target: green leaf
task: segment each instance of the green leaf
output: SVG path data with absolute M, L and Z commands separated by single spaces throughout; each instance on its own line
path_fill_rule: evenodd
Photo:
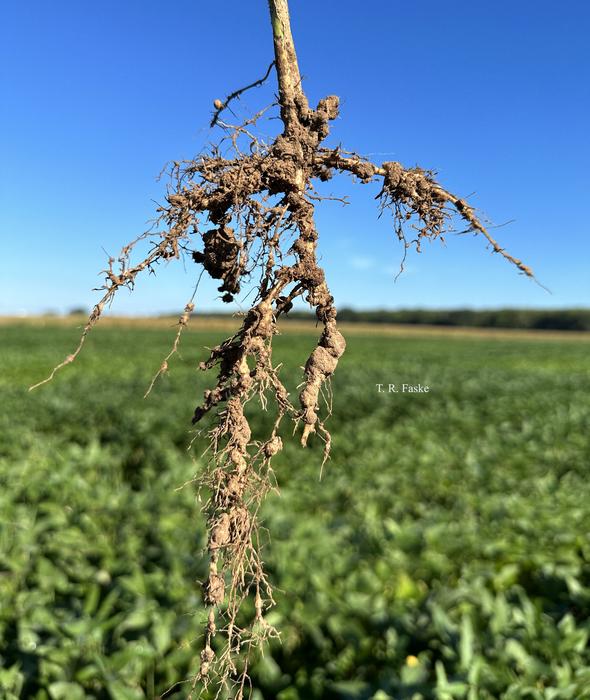
M 464 614 L 462 618 L 461 627 L 460 654 L 460 663 L 463 670 L 468 670 L 472 662 L 474 651 L 474 634 L 472 621 L 470 615 Z
M 49 690 L 49 694 L 52 700 L 84 700 L 86 696 L 84 689 L 82 686 L 76 683 L 60 681 L 50 684 L 48 690 Z
M 144 700 L 145 696 L 142 690 L 126 685 L 119 681 L 112 681 L 107 684 L 107 688 L 112 699 L 113 700 Z

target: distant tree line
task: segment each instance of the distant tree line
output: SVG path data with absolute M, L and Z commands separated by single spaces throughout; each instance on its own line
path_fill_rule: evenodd
M 501 328 L 586 331 L 590 331 L 590 309 L 566 309 L 544 310 L 522 309 L 474 310 L 466 309 L 438 310 L 415 309 L 399 310 L 355 310 L 348 308 L 341 308 L 338 313 L 338 319 L 343 322 L 359 323 L 424 325 Z M 299 311 L 291 311 L 289 317 L 295 319 L 314 318 L 311 313 Z

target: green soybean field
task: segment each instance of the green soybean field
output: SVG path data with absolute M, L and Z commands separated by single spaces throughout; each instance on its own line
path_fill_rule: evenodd
M 332 456 L 321 470 L 323 444 L 316 436 L 304 450 L 288 428 L 282 436 L 285 448 L 273 464 L 278 488 L 263 503 L 263 557 L 277 601 L 267 619 L 281 633 L 251 665 L 252 700 L 453 700 L 590 700 L 590 337 L 580 334 L 539 334 L 374 332 L 361 327 L 345 332 L 348 346 L 331 383 L 329 428 L 332 434 Z M 94 330 L 79 358 L 43 387 L 27 391 L 76 345 L 79 330 L 67 324 L 10 323 L 0 325 L 0 698 L 8 700 L 142 700 L 186 698 L 190 692 L 206 613 L 199 585 L 206 575 L 205 493 L 198 493 L 192 482 L 205 463 L 206 433 L 193 430 L 190 417 L 214 375 L 197 371 L 198 364 L 228 332 L 216 327 L 187 330 L 168 370 L 144 399 L 146 389 L 174 340 L 174 325 L 105 325 Z M 300 368 L 318 340 L 314 327 L 294 326 L 276 338 L 274 363 L 284 362 L 284 378 L 294 398 L 302 375 Z M 273 417 L 252 401 L 248 406 L 254 431 L 268 429 Z M 404 391 L 404 387 L 428 387 L 428 391 Z

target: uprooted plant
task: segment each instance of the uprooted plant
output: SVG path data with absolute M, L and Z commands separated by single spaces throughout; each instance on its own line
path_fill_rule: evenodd
M 133 288 L 138 274 L 186 252 L 213 278 L 219 281 L 223 302 L 231 302 L 254 273 L 259 274 L 255 297 L 237 332 L 212 350 L 200 369 L 218 368 L 217 384 L 205 392 L 203 403 L 194 411 L 194 424 L 212 411 L 214 427 L 210 431 L 210 461 L 198 483 L 211 494 L 207 502 L 209 573 L 203 589 L 208 612 L 200 665 L 193 688 L 215 678 L 220 690 L 243 698 L 248 677 L 249 650 L 276 631 L 265 621 L 265 611 L 273 604 L 272 589 L 261 562 L 257 513 L 263 497 L 274 484 L 272 458 L 283 448 L 279 428 L 286 417 L 300 426 L 303 446 L 314 432 L 324 443 L 324 460 L 330 452 L 330 435 L 319 412 L 321 390 L 334 372 L 347 344 L 337 327 L 335 304 L 316 254 L 318 235 L 314 221 L 315 182 L 328 180 L 338 173 L 348 173 L 362 183 L 380 181 L 379 205 L 393 213 L 395 231 L 405 248 L 438 238 L 452 229 L 453 218 L 463 223 L 462 228 L 484 236 L 491 248 L 532 278 L 532 270 L 503 250 L 487 231 L 471 206 L 439 185 L 432 172 L 416 168 L 407 169 L 397 162 L 374 163 L 359 155 L 323 145 L 339 109 L 339 98 L 330 94 L 311 108 L 303 90 L 289 20 L 287 0 L 269 0 L 275 59 L 263 79 L 230 95 L 225 101 L 216 100 L 212 125 L 221 128 L 233 155 L 225 158 L 217 148 L 192 160 L 172 163 L 170 188 L 154 228 L 123 249 L 118 261 L 109 259 L 102 300 L 93 308 L 77 349 L 50 374 L 74 360 L 93 326 L 121 287 Z M 292 404 L 271 354 L 278 319 L 289 311 L 298 297 L 312 306 L 322 329 L 318 342 L 306 363 L 298 407 Z M 235 126 L 220 118 L 230 102 L 267 79 L 274 65 L 278 80 L 278 104 L 283 131 L 267 144 L 255 135 L 256 126 L 266 110 Z M 269 398 L 274 406 L 274 427 L 263 440 L 254 440 L 243 408 L 255 396 L 266 408 Z M 191 298 L 181 317 L 174 346 L 158 371 L 163 373 L 195 306 Z M 131 248 L 142 238 L 154 244 L 144 261 L 130 264 Z M 244 623 L 237 613 L 248 598 L 254 606 L 251 620 Z M 200 251 L 190 247 L 195 241 L 203 245 Z M 415 232 L 411 241 L 406 236 L 407 229 Z

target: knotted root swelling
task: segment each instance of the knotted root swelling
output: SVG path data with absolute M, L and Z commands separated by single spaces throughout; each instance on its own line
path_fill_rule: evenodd
M 337 330 L 335 320 L 328 320 L 326 324 L 318 345 L 311 354 L 307 361 L 304 369 L 305 379 L 305 385 L 300 395 L 301 415 L 304 425 L 301 441 L 302 445 L 306 446 L 309 435 L 315 431 L 315 427 L 318 422 L 318 397 L 323 383 L 335 372 L 340 356 L 345 352 L 346 342 L 341 333 Z M 322 430 L 325 431 L 324 425 L 320 423 Z

